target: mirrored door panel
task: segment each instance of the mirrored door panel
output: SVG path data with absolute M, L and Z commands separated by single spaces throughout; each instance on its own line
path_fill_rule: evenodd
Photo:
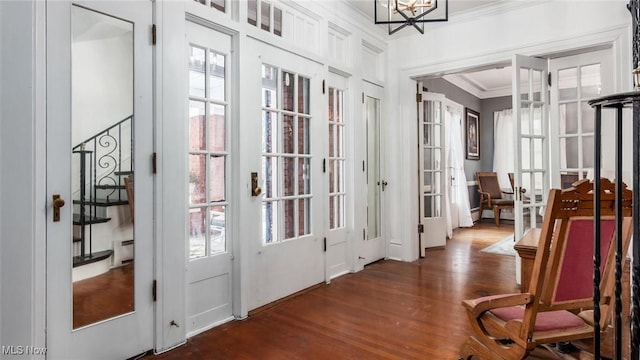
M 73 239 L 71 247 L 72 260 L 73 304 L 73 327 L 76 328 L 126 313 L 134 311 L 133 270 L 134 219 L 133 128 L 134 119 L 133 98 L 133 23 L 79 6 L 73 5 L 71 14 L 72 34 L 71 54 L 72 96 L 72 151 L 71 168 L 73 211 L 72 223 Z

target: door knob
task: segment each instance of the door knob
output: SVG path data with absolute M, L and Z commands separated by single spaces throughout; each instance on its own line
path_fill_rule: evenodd
M 61 196 L 57 194 L 52 196 L 53 204 L 53 221 L 55 222 L 59 222 L 60 220 L 60 208 L 62 208 L 65 204 L 65 200 L 60 197 Z
M 258 184 L 258 173 L 256 172 L 252 172 L 251 175 L 251 195 L 253 196 L 257 196 L 261 195 L 262 191 Z

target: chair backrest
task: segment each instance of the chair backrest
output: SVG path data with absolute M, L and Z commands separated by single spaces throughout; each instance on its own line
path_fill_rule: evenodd
M 502 198 L 502 192 L 498 181 L 497 172 L 477 172 L 476 174 L 479 190 L 483 192 L 489 193 L 492 199 L 498 199 Z
M 566 309 L 582 310 L 593 308 L 594 224 L 594 183 L 583 180 L 575 183 L 573 188 L 562 190 L 554 189 L 550 192 L 529 287 L 529 291 L 538 301 L 525 309 L 525 318 L 535 322 L 536 312 Z M 601 214 L 600 227 L 600 269 L 601 275 L 600 288 L 603 319 L 607 318 L 613 295 L 614 285 L 616 224 L 615 215 L 615 185 L 606 179 L 602 179 L 599 206 Z M 624 259 L 631 237 L 631 192 L 623 183 L 622 200 L 622 246 Z

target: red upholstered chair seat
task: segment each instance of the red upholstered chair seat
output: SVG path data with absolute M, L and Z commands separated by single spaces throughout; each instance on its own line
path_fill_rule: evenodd
M 566 310 L 558 310 L 539 313 L 535 320 L 534 331 L 568 330 L 574 328 L 588 328 L 589 326 L 578 316 Z M 490 313 L 502 320 L 506 322 L 513 320 L 522 320 L 524 316 L 524 307 L 520 306 L 509 307 L 490 310 Z

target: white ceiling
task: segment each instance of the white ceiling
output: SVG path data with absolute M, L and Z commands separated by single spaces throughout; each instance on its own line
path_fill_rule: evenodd
M 446 75 L 442 77 L 451 83 L 464 90 L 481 99 L 505 96 L 511 95 L 512 87 L 512 70 L 511 66 L 506 66 L 493 69 L 455 74 Z
M 511 94 L 511 67 L 504 67 L 506 68 L 491 69 L 473 72 L 469 72 L 443 76 L 446 80 L 481 99 L 502 96 L 506 96 Z M 449 16 L 449 21 L 455 20 L 455 15 L 467 12 L 471 12 L 480 8 L 489 7 L 507 1 L 505 0 L 448 0 Z M 374 1 L 380 0 L 346 0 L 348 3 L 374 21 Z

